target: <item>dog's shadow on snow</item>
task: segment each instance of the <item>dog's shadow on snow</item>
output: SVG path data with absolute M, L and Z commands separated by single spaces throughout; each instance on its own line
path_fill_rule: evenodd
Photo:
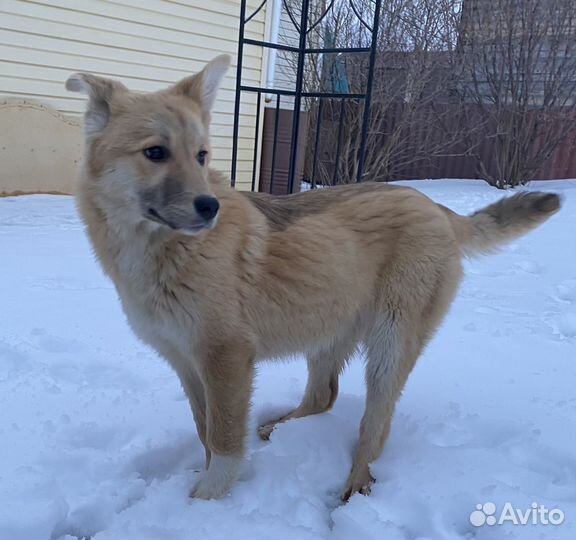
M 131 474 L 135 473 L 148 484 L 155 480 L 165 480 L 180 471 L 189 470 L 196 472 L 203 470 L 205 458 L 203 447 L 195 433 L 177 436 L 170 443 L 151 446 L 141 451 L 131 458 L 125 469 L 126 473 Z

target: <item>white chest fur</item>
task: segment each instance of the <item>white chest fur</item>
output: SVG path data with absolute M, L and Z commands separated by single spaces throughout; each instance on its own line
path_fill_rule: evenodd
M 189 351 L 195 325 L 193 317 L 193 300 L 181 290 L 176 289 L 165 266 L 170 263 L 150 245 L 149 240 L 143 235 L 123 244 L 118 253 L 116 271 L 114 280 L 126 315 L 132 329 L 141 340 L 150 345 L 163 355 L 168 348 L 185 354 Z

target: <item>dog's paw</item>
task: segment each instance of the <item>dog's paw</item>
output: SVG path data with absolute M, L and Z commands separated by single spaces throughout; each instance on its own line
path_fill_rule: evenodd
M 209 481 L 205 475 L 195 484 L 190 493 L 190 497 L 193 498 L 208 500 L 213 499 L 220 499 L 227 495 L 230 489 L 230 486 L 221 485 L 217 485 Z
M 370 495 L 372 485 L 375 481 L 374 477 L 370 474 L 368 467 L 359 473 L 353 471 L 350 475 L 347 482 L 346 487 L 341 497 L 342 502 L 347 502 L 351 496 L 357 493 L 364 495 Z
M 260 438 L 264 441 L 269 441 L 271 435 L 273 431 L 276 424 L 275 422 L 266 424 L 263 425 L 258 427 L 258 434 Z
M 242 457 L 228 456 L 224 456 L 212 454 L 209 467 L 198 481 L 190 493 L 190 497 L 202 499 L 219 499 L 228 494 L 237 478 L 239 474 L 242 461 Z

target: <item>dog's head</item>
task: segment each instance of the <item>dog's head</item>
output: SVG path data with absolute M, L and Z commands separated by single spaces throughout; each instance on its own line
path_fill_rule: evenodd
M 215 225 L 219 210 L 219 202 L 211 191 L 208 168 L 210 157 L 209 133 L 210 113 L 215 100 L 217 90 L 230 62 L 230 56 L 220 55 L 213 60 L 199 73 L 184 79 L 168 89 L 154 93 L 140 94 L 131 92 L 120 82 L 83 73 L 73 75 L 65 82 L 68 90 L 87 94 L 89 99 L 85 116 L 87 181 L 102 199 L 125 219 L 135 223 L 144 220 L 187 234 L 196 234 Z

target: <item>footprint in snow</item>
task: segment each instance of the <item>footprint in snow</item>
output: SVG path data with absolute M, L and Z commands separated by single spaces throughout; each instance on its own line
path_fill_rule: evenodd
M 567 312 L 557 317 L 556 322 L 557 331 L 565 338 L 572 338 L 576 337 L 576 312 Z
M 537 262 L 528 260 L 525 260 L 514 264 L 514 268 L 519 272 L 516 273 L 526 273 L 530 274 L 539 275 L 543 273 L 544 267 Z
M 459 404 L 452 401 L 449 405 L 449 412 L 438 423 L 426 425 L 426 439 L 436 446 L 444 448 L 477 448 L 487 449 L 507 446 L 516 442 L 526 440 L 526 434 L 529 426 L 521 426 L 505 423 L 495 424 L 494 422 L 486 423 L 479 414 L 462 414 Z
M 543 446 L 536 440 L 512 445 L 507 449 L 507 454 L 511 462 L 518 467 L 525 470 L 524 475 L 515 473 L 511 483 L 515 487 L 519 487 L 523 492 L 535 494 L 542 498 L 546 498 L 556 501 L 569 500 L 576 501 L 576 460 L 570 455 L 562 453 L 554 449 L 550 449 Z M 504 477 L 500 479 L 506 481 Z
M 572 303 L 576 303 L 576 280 L 572 279 L 571 280 L 567 280 L 557 285 L 555 289 L 555 298 L 560 301 Z
M 135 473 L 147 483 L 157 480 L 164 480 L 179 471 L 204 469 L 204 452 L 199 442 L 186 435 L 177 436 L 170 435 L 173 443 L 146 448 L 131 458 L 126 468 L 129 473 Z
M 78 341 L 49 334 L 43 329 L 39 328 L 34 328 L 30 333 L 34 337 L 39 348 L 45 352 L 59 354 L 74 352 L 78 352 L 82 349 L 82 345 Z
M 20 372 L 27 371 L 30 367 L 29 356 L 23 352 L 16 346 L 9 343 L 1 339 L 0 344 L 0 379 L 10 376 L 11 377 Z

